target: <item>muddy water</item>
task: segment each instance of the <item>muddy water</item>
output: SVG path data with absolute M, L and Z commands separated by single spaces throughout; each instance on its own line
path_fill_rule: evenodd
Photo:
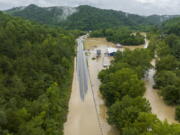
M 116 44 L 113 43 L 106 40 L 106 38 L 87 38 L 87 40 L 85 40 L 85 49 L 89 50 L 91 49 L 95 49 L 99 47 L 100 46 L 115 47 L 116 47 Z M 123 45 L 123 49 L 122 47 L 123 51 L 125 49 L 134 50 L 140 48 L 138 49 L 143 48 L 147 48 L 149 43 L 150 42 L 146 39 L 146 35 L 144 32 L 143 34 L 145 37 L 145 43 L 144 45 L 132 46 L 131 45 L 127 46 Z
M 80 96 L 79 85 L 77 76 L 76 67 L 77 66 L 75 66 L 73 83 L 71 96 L 69 104 L 69 111 L 67 119 L 67 121 L 64 126 L 64 135 L 101 135 L 101 133 L 98 122 L 96 111 L 94 105 L 92 94 L 91 90 L 88 89 L 87 93 L 83 101 Z M 74 64 L 76 65 L 76 63 Z
M 154 81 L 153 77 L 155 74 L 155 69 L 150 69 L 148 73 L 148 76 L 146 81 L 145 82 L 146 86 L 146 90 L 145 97 L 150 102 L 152 110 L 152 113 L 157 115 L 158 118 L 163 121 L 163 120 L 167 120 L 170 123 L 177 123 L 177 121 L 175 121 L 175 107 L 169 106 L 165 104 L 163 100 L 159 95 L 157 90 L 153 89 Z M 154 59 L 151 63 L 154 67 L 155 65 L 155 60 Z
M 107 110 L 101 95 L 99 91 L 100 82 L 97 77 L 99 72 L 103 69 L 102 62 L 103 64 L 103 57 L 100 57 L 100 58 L 96 60 L 92 60 L 93 57 L 95 57 L 97 47 L 96 49 L 89 50 L 89 56 L 87 56 L 89 73 L 88 86 L 87 94 L 85 96 L 83 101 L 80 95 L 80 90 L 77 73 L 76 60 L 75 61 L 74 77 L 73 80 L 72 91 L 69 104 L 69 111 L 67 119 L 67 121 L 64 125 L 64 134 L 67 135 L 118 135 L 119 133 L 107 123 L 107 113 L 106 115 Z M 100 49 L 104 49 L 104 53 L 107 48 L 107 47 L 104 46 Z
M 98 73 L 103 69 L 103 61 L 104 53 L 107 49 L 109 47 L 115 47 L 115 45 L 106 41 L 105 39 L 94 39 L 90 38 L 92 39 L 87 39 L 85 42 L 85 48 L 89 50 L 88 53 L 89 54 L 87 57 L 89 74 L 88 87 L 87 93 L 84 98 L 84 100 L 81 99 L 80 94 L 79 85 L 76 66 L 75 65 L 73 83 L 71 96 L 69 104 L 69 111 L 67 119 L 67 121 L 64 126 L 64 134 L 67 135 L 119 135 L 119 132 L 113 127 L 108 124 L 107 119 L 107 109 L 101 94 L 99 90 L 100 82 L 97 77 L 98 77 Z M 97 59 L 93 60 L 92 58 L 96 57 L 96 50 L 100 48 L 102 52 L 102 56 Z M 130 47 L 133 51 L 136 47 L 132 46 L 134 48 Z M 109 61 L 113 59 L 109 58 Z M 140 47 L 143 48 L 143 46 Z
M 103 135 L 118 135 L 119 133 L 116 129 L 109 125 L 107 121 L 107 109 L 105 105 L 104 101 L 101 94 L 99 90 L 100 82 L 98 78 L 98 74 L 103 68 L 103 57 L 105 57 L 104 54 L 109 46 L 104 45 L 100 45 L 96 47 L 96 48 L 89 51 L 90 53 L 90 55 L 88 57 L 88 63 L 90 75 L 91 84 L 92 86 L 92 90 L 94 91 L 96 104 L 98 112 L 98 114 L 100 121 L 100 125 L 102 128 Z M 91 58 L 94 58 L 96 55 L 96 49 L 100 49 L 102 52 L 102 56 L 94 60 Z M 110 56 L 109 58 L 109 62 L 111 60 Z
M 107 41 L 106 38 L 87 38 L 85 41 L 85 48 L 86 50 L 90 49 L 94 49 L 98 47 L 99 46 L 101 46 L 106 45 L 110 47 L 111 45 L 111 47 L 115 47 L 116 45 L 114 43 L 110 42 Z

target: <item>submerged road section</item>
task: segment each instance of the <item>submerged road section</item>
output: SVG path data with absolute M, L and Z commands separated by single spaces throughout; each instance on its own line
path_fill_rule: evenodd
M 88 73 L 87 64 L 86 57 L 84 51 L 84 45 L 83 47 L 84 38 L 86 38 L 86 36 L 83 36 L 77 39 L 78 48 L 77 46 L 77 69 L 79 84 L 80 92 L 80 96 L 83 101 L 84 99 L 88 89 Z
M 77 39 L 78 46 L 77 47 L 77 56 L 75 59 L 74 73 L 71 96 L 69 103 L 69 110 L 67 120 L 65 124 L 64 125 L 64 135 L 103 135 L 99 126 L 99 122 L 97 116 L 97 112 L 92 94 L 92 88 L 91 88 L 88 70 L 87 61 L 84 51 L 83 43 L 86 36 L 83 36 Z

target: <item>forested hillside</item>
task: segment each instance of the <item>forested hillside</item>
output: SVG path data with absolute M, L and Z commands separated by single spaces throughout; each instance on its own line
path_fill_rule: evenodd
M 73 32 L 67 32 L 63 30 L 50 28 L 17 18 L 11 17 L 0 12 L 0 135 L 7 135 L 63 135 L 63 124 L 66 119 L 66 115 L 68 108 L 68 102 L 70 93 L 73 67 L 73 59 L 75 54 L 74 49 L 75 41 Z
M 162 30 L 164 33 L 171 34 L 175 34 L 179 36 L 180 36 L 180 17 L 176 17 L 178 18 L 171 19 L 163 23 Z
M 28 19 L 45 24 L 52 25 L 57 25 L 63 27 L 67 29 L 72 29 L 91 30 L 109 28 L 123 26 L 129 26 L 133 27 L 141 25 L 153 25 L 158 25 L 167 20 L 177 16 L 148 16 L 148 17 L 131 14 L 120 11 L 110 10 L 101 9 L 85 5 L 74 8 L 66 7 L 55 7 L 45 8 L 39 7 L 35 5 L 30 5 L 26 7 L 13 8 L 5 12 L 15 16 L 19 16 Z
M 33 4 L 30 5 L 26 7 L 19 7 L 8 10 L 5 12 L 11 15 L 17 16 L 34 21 L 38 22 L 39 23 L 51 25 L 57 25 L 61 22 L 65 20 L 67 17 L 75 12 L 76 12 L 76 8 L 64 7 L 53 7 L 45 8 L 39 7 Z

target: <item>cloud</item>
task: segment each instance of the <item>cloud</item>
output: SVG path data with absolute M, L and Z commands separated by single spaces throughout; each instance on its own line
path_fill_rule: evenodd
M 1 10 L 10 8 L 15 7 L 22 6 L 26 6 L 30 4 L 36 4 L 40 6 L 47 6 L 45 7 L 52 6 L 69 6 L 88 5 L 95 6 L 100 8 L 111 9 L 120 10 L 132 13 L 144 15 L 157 14 L 180 14 L 180 0 L 0 0 L 0 8 Z

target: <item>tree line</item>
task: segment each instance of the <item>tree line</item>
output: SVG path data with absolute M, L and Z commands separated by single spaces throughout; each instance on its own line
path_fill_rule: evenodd
M 104 29 L 98 30 L 91 32 L 90 36 L 93 37 L 106 37 L 107 40 L 111 42 L 118 43 L 119 43 L 123 45 L 141 45 L 145 43 L 144 36 L 141 35 L 141 34 L 137 32 L 138 33 L 133 33 L 129 28 L 125 27 L 120 27 L 122 28 L 111 29 L 113 28 L 109 29 Z
M 11 17 L 0 12 L 0 134 L 3 135 L 63 135 L 63 125 L 66 120 L 66 116 L 68 109 L 68 102 L 71 90 L 72 75 L 73 69 L 73 61 L 75 54 L 75 38 L 81 33 L 78 31 L 67 31 L 57 28 L 51 28 L 17 18 Z

